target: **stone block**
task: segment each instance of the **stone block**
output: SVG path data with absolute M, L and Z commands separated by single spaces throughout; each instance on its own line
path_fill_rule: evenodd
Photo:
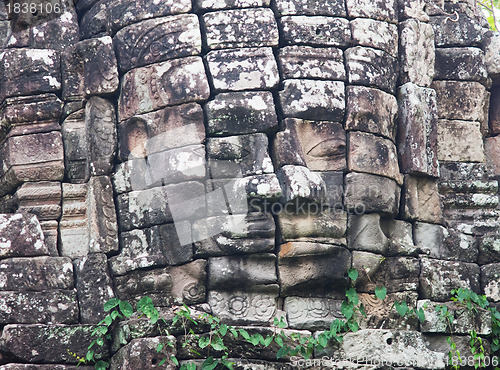
M 350 215 L 348 223 L 349 232 L 348 237 L 348 245 L 350 250 L 358 250 L 382 254 L 385 254 L 389 245 L 388 235 L 385 234 L 382 225 L 381 215 L 373 212 L 372 214 Z
M 360 85 L 364 85 L 372 87 L 376 87 L 391 93 L 395 92 L 396 85 L 398 74 L 398 64 L 397 59 L 393 57 L 381 50 L 361 46 L 357 46 L 352 48 L 346 49 L 345 54 L 348 80 L 350 84 Z
M 25 25 L 29 27 L 30 35 L 29 46 L 38 49 L 53 49 L 61 51 L 79 41 L 79 34 L 78 19 L 73 1 L 65 0 L 57 2 L 60 6 L 60 10 L 57 14 L 54 9 L 50 12 L 46 10 L 51 8 L 46 6 L 47 2 L 38 2 L 46 7 L 39 7 L 35 15 L 30 11 L 23 14 L 33 17 L 44 17 L 45 19 L 38 20 L 35 18 L 30 19 Z M 41 13 L 40 9 L 44 9 L 46 14 Z M 50 4 L 54 5 L 57 3 L 51 1 Z M 16 20 L 19 22 L 19 18 Z
M 345 175 L 345 206 L 356 214 L 368 212 L 377 212 L 395 215 L 399 213 L 399 205 L 401 193 L 401 188 L 394 180 L 384 177 L 363 173 L 352 172 Z
M 223 135 L 235 135 L 259 132 L 260 131 L 265 132 L 277 130 L 278 124 L 272 93 L 268 92 L 232 92 L 219 94 L 212 100 L 206 104 L 205 109 L 208 123 L 207 129 L 208 134 L 216 136 Z
M 76 289 L 80 306 L 80 322 L 84 324 L 98 324 L 107 314 L 103 309 L 103 303 L 114 297 L 113 284 L 110 277 L 108 269 L 107 258 L 105 254 L 95 253 L 83 258 L 75 259 L 74 264 Z
M 400 71 L 402 84 L 410 82 L 423 87 L 427 87 L 431 84 L 435 74 L 435 57 L 434 34 L 432 26 L 415 19 L 410 19 L 400 23 L 401 69 Z
M 113 42 L 116 52 L 120 71 L 125 72 L 133 68 L 177 58 L 198 55 L 201 51 L 201 38 L 199 21 L 196 15 L 192 14 L 183 14 L 179 15 L 150 19 L 123 28 L 114 35 Z
M 436 310 L 437 303 L 427 300 L 419 300 L 416 307 L 424 309 L 425 315 L 425 320 L 420 323 L 420 330 L 424 333 L 453 333 L 453 335 L 466 335 L 470 334 L 471 330 L 475 330 L 478 335 L 487 335 L 491 333 L 491 314 L 488 310 L 482 309 L 478 307 L 476 312 L 467 309 L 461 304 L 454 302 L 445 302 L 444 304 L 447 308 L 450 319 L 443 318 Z
M 74 285 L 73 274 L 73 267 L 70 258 L 54 257 L 40 257 L 30 258 L 21 257 L 17 258 L 10 258 L 1 260 L 0 265 L 0 291 L 34 291 L 57 290 L 68 290 L 73 289 Z
M 366 329 L 353 333 L 349 333 L 344 336 L 342 348 L 351 358 L 376 359 L 385 364 L 389 364 L 395 366 L 403 365 L 411 368 L 434 369 L 445 369 L 447 364 L 447 354 L 429 350 L 425 342 L 422 334 L 416 331 L 395 331 L 375 329 Z M 421 355 L 425 352 L 425 356 Z
M 284 80 L 284 89 L 280 94 L 280 100 L 285 117 L 290 117 L 313 120 L 342 121 L 345 110 L 345 100 L 344 83 L 339 81 L 295 80 Z
M 481 280 L 482 292 L 487 296 L 489 300 L 496 302 L 500 302 L 500 263 L 494 263 L 482 266 L 481 267 Z
M 206 260 L 198 260 L 179 266 L 171 266 L 158 269 L 134 271 L 126 275 L 115 278 L 116 292 L 119 298 L 130 300 L 136 302 L 145 295 L 150 296 L 157 307 L 170 307 L 174 304 L 194 304 L 206 302 L 206 282 L 207 278 L 206 267 L 207 263 Z
M 111 94 L 117 90 L 119 85 L 117 63 L 114 52 L 112 40 L 108 35 L 104 37 L 81 41 L 66 48 L 62 53 L 61 58 L 62 80 L 62 95 L 65 100 L 76 100 L 91 95 Z
M 85 256 L 89 253 L 107 253 L 118 250 L 118 228 L 112 186 L 108 176 L 91 177 L 89 184 L 63 184 L 63 194 L 62 217 L 60 222 L 61 254 L 73 258 Z
M 80 37 L 82 40 L 89 39 L 93 38 L 97 36 L 105 36 L 109 35 L 109 29 L 108 22 L 109 12 L 108 7 L 114 0 L 99 0 L 95 2 L 95 3 L 81 18 L 79 22 L 80 30 Z
M 369 18 L 396 23 L 398 19 L 396 10 L 397 6 L 397 1 L 393 0 L 386 1 L 382 0 L 373 1 L 365 0 L 346 0 L 346 3 L 348 16 L 353 18 L 358 17 L 365 18 Z
M 57 220 L 61 217 L 61 198 L 62 194 L 61 189 L 61 183 L 57 182 L 27 182 L 20 186 L 14 195 L 14 201 L 17 207 L 16 212 L 34 214 L 40 221 Z
M 448 342 L 449 335 L 424 334 L 425 341 L 428 346 L 430 350 L 443 353 L 448 356 L 450 345 Z M 460 365 L 466 366 L 466 359 L 473 358 L 473 354 L 471 351 L 470 338 L 467 334 L 467 336 L 455 336 L 454 341 L 456 344 L 456 349 L 459 351 L 462 362 L 461 363 L 456 360 L 454 361 Z M 490 353 L 490 345 L 489 340 L 483 339 L 483 346 L 485 350 L 485 353 Z
M 489 31 L 483 35 L 483 39 L 482 46 L 485 53 L 485 61 L 488 74 L 494 81 L 495 84 L 497 84 L 500 77 L 500 35 L 492 31 Z
M 286 44 L 302 44 L 322 46 L 328 46 L 345 47 L 350 44 L 351 34 L 348 21 L 343 18 L 339 18 L 320 16 L 284 16 L 280 18 L 280 24 L 283 34 L 283 39 Z
M 0 20 L 0 47 L 5 48 L 11 36 L 12 32 L 10 21 L 6 20 Z
M 346 249 L 337 245 L 332 245 L 305 243 L 287 243 L 281 245 L 278 260 L 278 268 L 281 291 L 280 296 L 331 297 L 338 297 L 338 293 L 347 286 L 348 280 L 346 276 L 347 271 L 351 266 L 351 253 Z
M 494 235 L 492 236 L 488 236 L 482 237 L 479 241 L 479 258 L 478 260 L 479 264 L 485 264 L 495 262 L 500 262 L 500 238 Z
M 490 131 L 493 135 L 500 134 L 500 86 L 496 87 L 493 87 L 491 91 L 491 95 L 489 113 L 489 127 Z
M 261 8 L 251 8 L 249 9 L 238 9 L 219 11 L 207 13 L 203 15 L 203 21 L 207 45 L 209 49 L 220 49 L 235 48 L 254 47 L 277 46 L 279 39 L 278 28 L 274 14 L 271 9 Z
M 218 216 L 205 218 L 194 222 L 192 225 L 193 238 L 196 257 L 202 257 L 241 254 L 274 252 L 275 235 L 275 226 L 274 221 L 271 215 L 267 213 L 252 212 L 247 214 Z
M 121 161 L 137 158 L 142 158 L 148 155 L 170 149 L 191 145 L 202 144 L 205 139 L 205 127 L 203 123 L 203 111 L 200 105 L 195 103 L 189 103 L 165 108 L 152 112 L 135 116 L 128 120 L 118 125 L 118 155 Z
M 364 18 L 356 18 L 350 22 L 353 42 L 356 45 L 370 47 L 382 50 L 394 57 L 398 57 L 398 29 L 396 25 L 381 21 Z
M 283 16 L 284 15 L 320 15 L 331 16 L 346 17 L 346 13 L 344 1 L 340 0 L 330 1 L 326 2 L 317 0 L 277 0 L 275 6 L 278 14 Z
M 347 92 L 346 118 L 345 125 L 346 130 L 351 130 L 362 131 L 381 135 L 395 141 L 396 133 L 396 120 L 398 112 L 398 106 L 396 98 L 392 95 L 384 92 L 380 90 L 361 86 L 348 86 L 346 90 Z
M 480 129 L 480 123 L 455 120 L 439 120 L 437 130 L 437 148 L 438 160 L 443 161 L 470 162 L 485 162 L 485 157 L 482 135 Z
M 214 315 L 227 322 L 239 325 L 256 324 L 267 324 L 271 322 L 277 311 L 277 302 L 279 290 L 278 285 L 260 285 L 249 291 L 247 290 L 243 291 L 237 290 L 228 292 L 224 291 L 213 290 L 208 293 L 208 302 Z
M 402 184 L 403 178 L 399 170 L 396 147 L 390 140 L 378 137 L 369 133 L 357 132 L 350 132 L 347 134 L 348 140 L 348 148 L 347 165 L 349 171 L 364 172 L 388 177 L 395 180 L 398 184 Z
M 173 336 L 158 336 L 160 337 L 134 339 L 128 344 L 120 349 L 111 359 L 110 368 L 116 370 L 125 370 L 146 369 L 153 366 L 156 367 L 163 359 L 167 359 L 162 366 L 166 369 L 175 369 L 176 365 L 172 361 L 171 357 L 176 355 L 176 338 Z M 162 345 L 162 349 L 158 351 L 159 345 Z M 166 344 L 172 344 L 172 346 Z
M 44 241 L 44 236 L 38 220 L 36 216 L 27 214 L 0 214 L 0 258 L 37 256 L 48 255 L 49 251 Z
M 435 34 L 435 43 L 437 47 L 464 46 L 476 46 L 481 43 L 484 30 L 480 24 L 476 19 L 472 18 L 465 14 L 459 14 L 457 23 L 450 21 L 450 16 L 448 15 L 430 16 L 430 22 Z
M 480 283 L 479 279 L 480 273 L 479 265 L 471 263 L 455 262 L 425 258 L 420 259 L 421 263 L 420 286 L 420 297 L 427 298 L 436 301 L 446 301 L 451 299 L 451 290 L 460 288 L 469 289 L 479 294 L 480 292 Z
M 296 119 L 287 119 L 283 122 L 286 128 L 294 126 L 291 129 L 295 131 L 302 150 L 307 168 L 313 171 L 331 171 L 344 170 L 346 166 L 345 156 L 346 148 L 346 135 L 341 123 L 324 121 L 308 121 Z
M 409 173 L 423 174 L 435 177 L 439 177 L 438 148 L 438 124 L 437 115 L 436 94 L 434 90 L 429 88 L 420 87 L 412 83 L 407 83 L 399 88 L 399 123 L 398 150 L 402 172 Z
M 227 9 L 243 8 L 260 7 L 270 7 L 270 0 L 196 0 L 194 3 L 196 9 L 218 10 Z
M 282 189 L 282 203 L 294 202 L 298 202 L 306 200 L 318 203 L 321 203 L 326 198 L 326 189 L 325 184 L 320 176 L 310 171 L 307 167 L 286 165 L 279 169 L 277 175 L 279 181 Z
M 429 16 L 426 12 L 427 4 L 426 0 L 398 0 L 398 4 L 399 20 L 405 20 L 411 18 L 418 20 L 422 22 L 429 22 Z
M 431 179 L 423 177 L 418 177 L 405 174 L 402 195 L 402 205 L 401 212 L 403 217 L 407 219 L 433 223 L 441 223 L 442 219 L 442 211 L 437 182 Z
M 70 353 L 75 353 L 81 357 L 85 356 L 86 350 L 95 337 L 92 333 L 96 326 L 72 325 L 54 325 L 32 324 L 28 325 L 12 324 L 4 327 L 0 341 L 0 348 L 3 353 L 22 361 L 33 363 L 56 363 L 77 364 L 79 360 Z M 95 349 L 95 358 L 98 359 L 108 358 L 109 352 L 106 345 Z M 57 365 L 51 365 L 53 369 L 57 369 Z M 26 338 L 31 338 L 27 342 Z
M 287 46 L 280 49 L 278 59 L 284 79 L 314 79 L 339 80 L 346 81 L 346 74 L 343 62 L 343 53 L 341 49 L 331 47 L 327 48 L 316 48 L 308 46 Z
M 276 261 L 276 255 L 269 253 L 258 254 L 237 256 L 211 257 L 208 262 L 208 288 L 211 290 L 222 290 L 241 289 L 248 286 L 275 284 L 277 283 L 277 278 L 275 265 Z
M 437 98 L 438 116 L 440 119 L 476 121 L 483 123 L 487 121 L 487 107 L 489 103 L 489 95 L 484 86 L 477 82 L 451 81 L 434 81 L 430 87 L 436 90 Z
M 174 224 L 166 224 L 143 229 L 129 231 L 120 233 L 120 243 L 123 249 L 119 255 L 110 258 L 110 266 L 114 275 L 123 275 L 131 271 L 143 268 L 182 264 L 193 260 L 193 252 L 191 244 L 182 244 L 181 238 L 187 236 L 190 240 L 190 225 L 185 222 L 181 222 Z M 147 254 L 143 253 L 146 249 Z
M 434 258 L 455 261 L 472 262 L 476 262 L 478 257 L 478 243 L 474 237 L 451 229 L 449 230 L 440 225 L 420 222 L 414 223 L 414 233 L 415 243 L 422 252 L 426 253 L 429 257 Z
M 487 166 L 488 166 L 492 173 L 496 176 L 500 175 L 500 136 L 496 136 L 494 137 L 489 137 L 484 139 L 484 154 L 486 161 Z
M 268 139 L 266 135 L 261 133 L 256 134 L 233 136 L 218 138 L 211 138 L 207 139 L 206 144 L 208 163 L 212 178 L 216 178 L 233 177 L 235 168 L 238 168 L 241 172 L 242 176 L 267 173 L 273 173 L 274 170 L 272 162 L 268 152 Z
M 67 117 L 63 123 L 62 128 L 63 140 L 66 154 L 65 159 L 68 177 L 71 181 L 80 182 L 84 182 L 88 180 L 91 175 L 97 176 L 111 174 L 114 161 L 116 150 L 117 137 L 116 130 L 116 114 L 113 104 L 107 100 L 97 97 L 91 97 L 86 105 L 85 110 L 80 110 Z
M 326 206 L 332 209 L 343 209 L 344 181 L 344 175 L 342 171 L 325 171 L 321 172 L 314 172 L 321 177 L 325 184 L 326 193 L 326 197 L 324 202 Z
M 62 102 L 56 95 L 52 94 L 40 94 L 42 95 L 7 98 L 2 104 L 0 108 L 0 138 L 11 136 L 17 136 L 36 133 L 55 131 L 60 129 L 59 118 L 62 112 Z
M 27 324 L 52 323 L 71 324 L 78 323 L 78 315 L 79 313 L 76 293 L 71 290 L 56 291 L 26 292 L 0 291 L 0 307 L 3 307 L 0 311 L 0 322 L 3 324 Z
M 120 122 L 137 114 L 146 113 L 167 106 L 204 100 L 209 97 L 210 91 L 203 63 L 200 57 L 186 57 L 134 69 L 126 73 L 123 77 L 122 87 L 118 104 L 118 116 Z
M 64 159 L 62 138 L 60 132 L 53 131 L 48 133 L 42 133 L 12 137 L 6 140 L 0 148 L 1 167 L 0 172 L 0 197 L 15 189 L 19 185 L 24 182 L 31 181 L 59 181 L 63 179 L 64 175 Z
M 28 49 L 8 49 L 1 55 L 0 72 L 1 79 L 0 98 L 1 102 L 7 97 L 26 95 L 31 95 L 58 91 L 61 87 L 60 54 L 54 50 Z
M 40 224 L 45 238 L 45 243 L 49 251 L 49 255 L 55 257 L 59 256 L 58 246 L 59 234 L 58 229 L 59 225 L 58 221 L 52 220 L 48 221 L 43 221 L 42 220 Z
M 436 48 L 435 75 L 435 79 L 442 80 L 452 80 L 475 81 L 485 83 L 488 77 L 488 73 L 486 69 L 485 58 L 484 52 L 480 48 L 465 47 L 459 48 Z
M 305 158 L 295 125 L 287 125 L 288 119 L 283 122 L 285 122 L 285 130 L 277 132 L 274 140 L 272 153 L 274 162 L 278 168 L 287 165 L 306 166 Z
M 381 255 L 362 251 L 352 251 L 353 268 L 358 270 L 359 276 L 356 282 L 356 288 L 358 292 L 367 293 L 374 293 L 375 287 L 386 287 L 387 292 L 391 293 L 409 291 L 417 291 L 419 284 L 420 264 L 418 258 L 406 257 L 388 257 L 386 258 Z
M 10 363 L 5 365 L 1 365 L 0 368 L 2 370 L 92 370 L 95 366 L 88 366 L 68 365 L 64 365 L 52 364 L 48 365 L 26 364 L 20 364 Z
M 108 26 L 113 34 L 120 29 L 133 23 L 136 23 L 142 20 L 176 14 L 187 13 L 192 10 L 192 2 L 188 0 L 167 0 L 155 3 L 147 0 L 115 0 L 108 4 L 108 10 L 109 14 L 107 17 Z
M 286 212 L 281 212 L 278 216 L 279 225 L 283 242 L 292 241 L 307 241 L 325 243 L 338 242 L 336 243 L 345 244 L 345 239 L 342 239 L 346 233 L 347 221 L 347 214 L 341 210 L 321 210 L 316 207 L 312 207 L 308 210 L 307 205 L 301 208 L 299 203 L 295 209 L 291 206 L 285 208 Z
M 241 49 L 221 50 L 215 50 L 208 53 L 206 58 L 211 75 L 213 80 L 213 84 L 216 91 L 235 91 L 259 89 L 270 89 L 276 86 L 279 82 L 279 75 L 277 65 L 271 48 L 239 48 Z
M 381 220 L 381 226 L 389 239 L 389 245 L 387 254 L 391 256 L 414 256 L 420 252 L 418 248 L 414 243 L 412 223 L 406 221 L 390 219 L 385 218 Z
M 326 298 L 305 298 L 292 296 L 284 299 L 284 309 L 287 314 L 287 321 L 290 328 L 297 329 L 305 329 L 309 330 L 320 329 L 328 329 L 333 321 L 337 319 L 344 319 L 344 317 L 341 313 L 341 300 L 330 299 Z

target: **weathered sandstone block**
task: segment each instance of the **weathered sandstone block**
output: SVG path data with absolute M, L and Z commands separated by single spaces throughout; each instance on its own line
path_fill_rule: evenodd
M 311 79 L 315 78 L 331 80 L 346 80 L 346 74 L 343 62 L 343 53 L 341 49 L 333 48 L 316 48 L 308 46 L 287 46 L 279 50 L 279 63 L 284 79 Z
M 364 18 L 356 18 L 350 22 L 353 42 L 354 44 L 383 50 L 392 56 L 397 58 L 398 52 L 398 30 L 396 25 L 385 22 Z
M 324 46 L 331 46 L 344 47 L 349 45 L 351 37 L 351 32 L 349 26 L 349 22 L 343 18 L 339 18 L 319 16 L 283 16 L 280 20 L 284 41 L 288 44 L 302 44 Z

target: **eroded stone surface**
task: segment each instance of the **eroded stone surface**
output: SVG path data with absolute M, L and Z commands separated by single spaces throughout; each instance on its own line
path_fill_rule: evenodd
M 408 175 L 405 175 L 402 200 L 402 207 L 401 211 L 404 218 L 408 219 L 434 223 L 441 223 L 442 219 L 442 212 L 441 203 L 438 192 L 437 181 L 424 177 L 420 177 Z
M 248 47 L 277 46 L 279 39 L 278 29 L 274 15 L 271 9 L 259 8 L 241 9 L 206 13 L 203 17 L 203 21 L 206 34 L 208 49 L 218 49 Z
M 321 202 L 326 196 L 325 191 L 326 193 L 325 185 L 321 177 L 310 171 L 307 167 L 286 165 L 282 167 L 277 174 L 283 192 L 282 201 L 283 203 L 292 202 L 296 200 L 301 200 L 306 199 L 318 202 Z
M 277 12 L 281 15 L 319 15 L 336 16 L 345 17 L 346 15 L 344 1 L 340 0 L 331 1 L 327 2 L 315 0 L 280 0 L 276 1 Z
M 110 363 L 111 369 L 131 370 L 138 369 L 145 369 L 159 363 L 165 358 L 167 359 L 162 366 L 165 369 L 172 370 L 176 368 L 175 364 L 171 361 L 171 356 L 175 356 L 176 352 L 176 338 L 173 336 L 134 339 L 128 344 L 120 349 L 112 358 Z M 172 346 L 164 345 L 160 351 L 156 351 L 160 344 L 164 344 L 165 342 L 173 344 Z
M 401 78 L 403 83 L 411 82 L 420 86 L 426 87 L 430 85 L 434 77 L 435 56 L 434 35 L 433 29 L 429 24 L 421 22 L 415 19 L 410 19 L 400 24 L 401 66 Z
M 341 239 L 345 235 L 347 224 L 347 214 L 341 210 L 323 210 L 316 205 L 310 206 L 310 212 L 306 203 L 302 208 L 300 204 L 292 204 L 287 211 L 280 213 L 278 219 L 283 241 L 308 241 L 324 243 L 337 242 L 345 245 L 345 239 Z
M 439 120 L 437 130 L 437 153 L 439 161 L 452 161 L 475 162 L 484 162 L 485 158 L 482 135 L 480 129 L 480 123 L 455 120 Z
M 357 46 L 345 51 L 348 81 L 352 84 L 378 87 L 383 90 L 394 93 L 398 74 L 398 64 L 396 59 L 383 51 L 367 47 Z
M 384 1 L 384 0 L 371 1 L 367 0 L 346 0 L 347 12 L 350 17 L 356 17 L 371 18 L 386 21 L 393 22 L 397 22 L 397 15 L 396 11 L 397 3 L 395 0 Z
M 331 80 L 341 80 L 345 81 L 346 77 L 345 68 L 343 62 L 343 53 L 341 49 L 333 48 L 316 48 L 308 46 L 294 46 L 282 47 L 279 52 L 279 59 L 280 66 L 284 79 L 296 78 L 303 79 L 308 79 L 315 78 Z
M 486 68 L 484 52 L 481 49 L 469 47 L 470 48 L 440 48 L 436 49 L 436 69 L 435 78 L 441 80 L 460 80 L 485 82 L 488 76 Z
M 221 50 L 215 50 L 207 54 L 206 58 L 210 72 L 212 76 L 214 88 L 218 91 L 236 91 L 258 89 L 270 89 L 277 85 L 279 81 L 278 68 L 271 48 L 239 48 L 241 49 Z
M 407 83 L 400 87 L 399 92 L 399 122 L 398 153 L 401 160 L 401 171 L 407 173 L 419 173 L 435 177 L 439 176 L 438 151 L 439 140 L 438 131 L 436 97 L 435 91 L 432 89 L 420 87 L 412 83 Z
M 422 297 L 438 301 L 445 301 L 451 299 L 451 290 L 460 288 L 469 289 L 480 294 L 479 270 L 479 266 L 471 263 L 454 262 L 425 258 L 421 258 L 421 263 L 422 269 L 420 277 L 420 292 Z
M 398 50 L 398 30 L 396 25 L 385 22 L 373 20 L 365 18 L 358 18 L 351 21 L 350 24 L 352 33 L 352 37 L 354 44 L 383 50 L 392 56 L 397 58 Z
M 198 57 L 187 57 L 163 62 L 148 66 L 135 69 L 126 73 L 123 77 L 122 87 L 118 106 L 120 122 L 136 114 L 145 113 L 167 106 L 204 100 L 208 98 L 210 92 L 202 60 Z
M 302 44 L 324 46 L 333 46 L 344 47 L 349 45 L 351 34 L 348 21 L 343 18 L 338 18 L 318 16 L 283 16 L 280 20 L 284 41 L 288 44 Z
M 480 24 L 474 19 L 465 14 L 459 14 L 459 22 L 445 21 L 450 16 L 446 15 L 432 16 L 430 18 L 430 24 L 432 25 L 435 35 L 435 40 L 436 46 L 442 47 L 445 46 L 477 46 L 481 41 L 483 32 Z
M 181 14 L 183 15 L 172 16 L 147 20 L 126 27 L 117 32 L 113 39 L 114 46 L 117 53 L 117 58 L 121 71 L 127 71 L 133 68 L 164 61 L 170 59 L 195 55 L 201 53 L 201 38 L 199 22 L 197 16 L 193 14 Z
M 496 302 L 500 301 L 500 263 L 495 263 L 487 265 L 481 266 L 481 282 L 483 293 L 491 300 Z
M 226 9 L 242 8 L 257 7 L 268 7 L 270 4 L 270 0 L 196 0 L 194 4 L 195 4 L 196 8 L 203 9 L 219 10 Z
M 403 179 L 399 171 L 399 167 L 397 157 L 396 147 L 390 140 L 384 139 L 368 133 L 356 132 L 349 132 L 347 136 L 349 145 L 347 160 L 348 170 L 353 171 L 362 172 L 389 177 L 401 184 Z
M 398 112 L 398 102 L 394 96 L 377 89 L 360 86 L 347 86 L 347 96 L 346 117 L 345 126 L 346 130 L 357 130 L 381 135 L 395 141 L 396 129 L 396 119 Z
M 22 257 L 48 255 L 49 251 L 44 241 L 44 236 L 38 220 L 36 216 L 32 215 L 16 214 L 12 215 L 6 214 L 0 214 L 0 258 L 13 257 Z
M 485 60 L 487 71 L 490 76 L 496 80 L 500 77 L 500 52 L 499 54 L 500 46 L 500 35 L 489 30 L 483 37 L 483 47 L 485 51 Z
M 312 120 L 319 120 L 340 121 L 343 119 L 345 108 L 345 102 L 344 83 L 337 81 L 299 80 L 284 80 L 284 89 L 280 94 L 280 98 L 284 115 L 290 117 Z

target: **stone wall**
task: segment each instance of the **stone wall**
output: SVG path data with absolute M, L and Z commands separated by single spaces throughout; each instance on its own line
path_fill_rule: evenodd
M 150 0 L 52 0 L 41 2 L 38 14 L 17 12 L 0 3 L 0 213 L 0 286 L 0 370 L 73 370 L 78 360 L 68 352 L 85 355 L 93 326 L 103 318 L 102 304 L 114 296 L 134 302 L 146 294 L 170 316 L 169 307 L 182 303 L 223 318 L 226 322 L 266 333 L 274 317 L 286 316 L 288 329 L 318 332 L 339 316 L 351 266 L 361 272 L 356 287 L 369 315 L 359 332 L 348 334 L 341 347 L 315 356 L 379 358 L 393 367 L 432 369 L 446 368 L 446 330 L 431 308 L 449 300 L 452 288 L 465 287 L 487 296 L 493 304 L 500 305 L 500 253 L 498 179 L 500 175 L 500 35 L 489 32 L 472 1 L 445 2 L 434 0 Z M 120 324 L 102 356 L 113 359 L 112 369 L 147 369 L 157 367 L 157 332 L 135 319 Z M 289 369 L 294 363 L 277 361 L 273 351 L 257 351 L 238 342 L 229 346 L 240 368 Z M 481 335 L 489 334 L 488 316 L 473 323 L 449 302 L 456 319 L 457 344 L 467 354 L 467 332 L 474 326 Z M 394 301 L 406 300 L 411 309 L 429 304 L 426 322 L 400 317 L 389 309 Z M 389 294 L 384 304 L 372 298 L 376 286 L 385 286 Z M 345 362 L 340 368 L 373 369 L 379 367 Z M 191 356 L 179 347 L 177 356 L 183 361 Z

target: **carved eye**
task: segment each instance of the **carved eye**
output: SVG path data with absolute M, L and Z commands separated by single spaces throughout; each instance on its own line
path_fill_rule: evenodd
M 343 140 L 335 139 L 328 139 L 330 140 L 325 140 L 315 145 L 307 151 L 307 155 L 318 158 L 325 157 L 335 157 L 340 155 L 344 155 L 345 151 L 345 143 Z

